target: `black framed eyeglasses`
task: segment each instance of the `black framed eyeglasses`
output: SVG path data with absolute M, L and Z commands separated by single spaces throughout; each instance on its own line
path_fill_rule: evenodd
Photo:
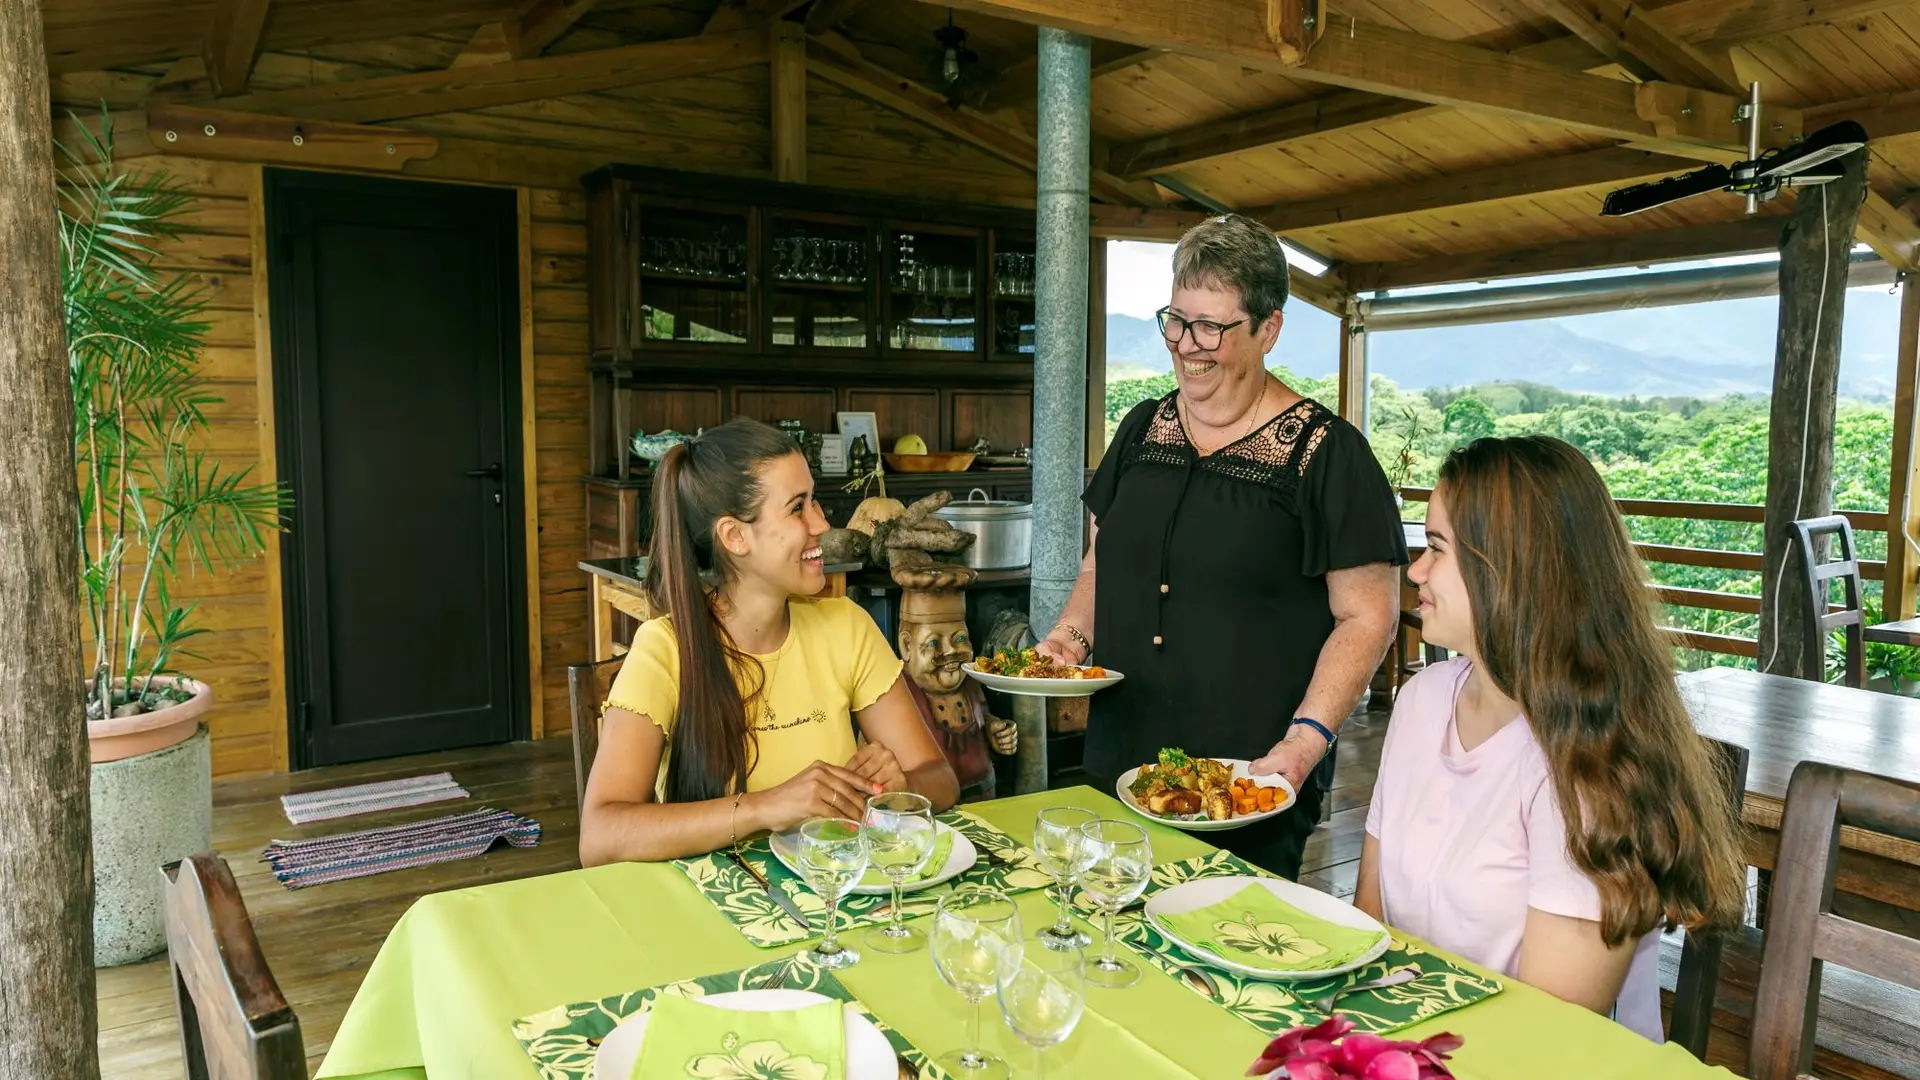
M 1188 320 L 1172 312 L 1166 307 L 1156 312 L 1156 318 L 1163 338 L 1169 345 L 1177 347 L 1182 339 L 1190 333 L 1197 348 L 1207 352 L 1220 348 L 1225 331 L 1247 323 L 1245 318 L 1224 324 L 1209 320 Z

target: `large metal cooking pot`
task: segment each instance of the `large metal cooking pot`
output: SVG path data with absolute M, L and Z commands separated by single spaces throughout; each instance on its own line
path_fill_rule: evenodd
M 1011 569 L 1029 566 L 1031 555 L 1032 503 L 989 499 L 982 489 L 974 489 L 965 501 L 951 502 L 934 514 L 955 528 L 976 535 L 976 541 L 961 557 L 965 565 L 980 570 Z

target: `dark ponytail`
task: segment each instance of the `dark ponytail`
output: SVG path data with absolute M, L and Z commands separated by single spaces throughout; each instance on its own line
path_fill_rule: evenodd
M 656 468 L 653 487 L 653 531 L 649 545 L 648 597 L 654 612 L 672 617 L 679 659 L 679 697 L 665 788 L 667 801 L 686 802 L 717 798 L 744 788 L 756 748 L 747 710 L 764 689 L 765 675 L 757 661 L 736 647 L 721 623 L 707 590 L 732 576 L 724 552 L 714 542 L 714 523 L 726 516 L 749 522 L 757 517 L 764 495 L 758 472 L 765 463 L 799 451 L 791 439 L 765 423 L 736 418 L 668 451 Z M 739 682 L 751 680 L 754 689 L 743 696 Z

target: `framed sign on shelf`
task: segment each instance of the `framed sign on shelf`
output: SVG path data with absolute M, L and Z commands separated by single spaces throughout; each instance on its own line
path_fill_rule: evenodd
M 866 435 L 869 449 L 877 456 L 883 451 L 878 433 L 877 416 L 875 412 L 837 412 L 836 417 L 839 433 L 845 437 L 848 455 L 860 436 Z

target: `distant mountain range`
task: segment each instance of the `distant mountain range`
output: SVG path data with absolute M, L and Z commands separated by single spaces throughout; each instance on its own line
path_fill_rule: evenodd
M 1777 314 L 1771 297 L 1699 305 L 1659 307 L 1562 318 L 1370 334 L 1371 370 L 1411 389 L 1521 380 L 1606 396 L 1699 396 L 1770 392 Z M 1899 300 L 1882 287 L 1848 291 L 1839 388 L 1843 396 L 1872 400 L 1892 398 Z M 1270 360 L 1306 375 L 1327 375 L 1337 370 L 1338 320 L 1305 304 L 1289 305 L 1288 320 Z M 1121 314 L 1107 315 L 1109 380 L 1169 373 L 1171 360 L 1152 320 Z

